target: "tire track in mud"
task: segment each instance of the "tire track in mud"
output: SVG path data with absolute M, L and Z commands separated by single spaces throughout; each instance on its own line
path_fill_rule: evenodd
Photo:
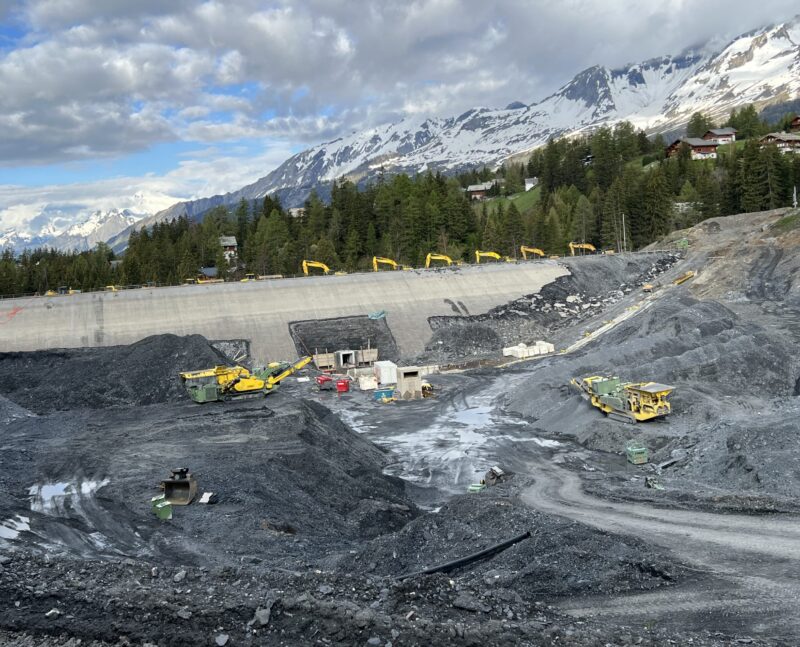
M 576 617 L 643 618 L 683 622 L 686 614 L 698 614 L 704 627 L 717 622 L 723 630 L 735 615 L 738 622 L 757 632 L 798 635 L 800 630 L 800 521 L 796 516 L 780 515 L 750 516 L 655 508 L 646 504 L 608 501 L 583 493 L 580 476 L 543 460 L 530 465 L 537 481 L 523 492 L 522 500 L 535 509 L 568 518 L 612 533 L 630 535 L 670 550 L 676 558 L 705 574 L 696 581 L 652 592 L 631 595 L 552 602 L 559 609 Z

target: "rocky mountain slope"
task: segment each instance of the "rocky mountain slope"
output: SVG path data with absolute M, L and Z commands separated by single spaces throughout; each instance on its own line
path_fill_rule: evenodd
M 753 102 L 759 109 L 800 99 L 800 15 L 789 22 L 743 34 L 718 52 L 689 51 L 677 56 L 666 56 L 616 69 L 597 66 L 586 69 L 549 97 L 529 105 L 516 102 L 502 109 L 474 108 L 456 117 L 407 119 L 353 133 L 302 151 L 256 182 L 229 193 L 175 204 L 137 223 L 124 226 L 120 217 L 98 218 L 96 227 L 84 226 L 81 233 L 63 232 L 57 237 L 50 231 L 22 242 L 27 246 L 46 243 L 61 248 L 84 248 L 103 238 L 117 250 L 124 249 L 131 229 L 182 216 L 197 217 L 216 205 L 234 205 L 242 199 L 255 200 L 276 193 L 286 206 L 299 206 L 315 188 L 324 196 L 335 178 L 347 177 L 360 182 L 376 176 L 380 171 L 413 173 L 435 170 L 453 172 L 483 164 L 496 165 L 510 156 L 532 150 L 552 137 L 566 136 L 625 120 L 650 132 L 672 133 L 683 127 L 693 112 L 703 111 L 720 120 L 734 107 Z M 13 231 L 0 236 L 0 244 L 20 245 Z
M 686 52 L 678 56 L 666 56 L 616 69 L 597 66 L 584 70 L 551 96 L 530 105 L 515 103 L 503 109 L 475 108 L 456 117 L 408 119 L 358 132 L 302 151 L 259 180 L 232 193 L 178 204 L 154 216 L 158 220 L 185 214 L 193 217 L 216 205 L 237 203 L 241 198 L 258 199 L 277 192 L 288 207 L 301 204 L 311 190 L 342 176 L 358 180 L 375 176 L 379 170 L 414 173 L 432 169 L 450 172 L 476 165 L 498 163 L 508 156 L 538 147 L 552 137 L 573 134 L 625 119 L 650 132 L 669 132 L 681 128 L 695 111 L 704 111 L 716 118 L 723 118 L 734 107 L 750 103 L 762 107 L 800 97 L 800 15 L 789 22 L 742 35 L 717 53 Z
M 74 224 L 65 223 L 66 218 L 41 218 L 47 221 L 39 228 L 13 228 L 0 232 L 0 249 L 8 247 L 18 251 L 40 247 L 48 247 L 59 250 L 68 250 L 81 251 L 92 249 L 97 243 L 109 241 L 123 232 L 129 232 L 134 225 L 151 214 L 133 212 L 129 209 L 112 209 L 104 211 L 98 210 L 90 213 Z M 41 219 L 37 217 L 34 221 Z

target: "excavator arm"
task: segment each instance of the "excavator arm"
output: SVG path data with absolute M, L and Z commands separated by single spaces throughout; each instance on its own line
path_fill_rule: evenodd
M 453 261 L 450 257 L 443 254 L 429 253 L 426 257 L 425 267 L 426 269 L 430 267 L 432 261 L 443 261 L 449 266 L 453 265 Z
M 381 257 L 374 256 L 372 261 L 373 269 L 375 272 L 379 271 L 379 265 L 383 264 L 390 266 L 394 270 L 398 269 L 398 263 L 393 260 L 389 258 Z
M 528 260 L 528 254 L 532 254 L 541 257 L 545 257 L 545 252 L 538 248 L 531 247 L 525 246 L 521 246 L 520 251 L 522 255 L 524 260 Z
M 306 365 L 312 361 L 312 356 L 306 356 L 296 362 L 277 375 L 269 376 L 266 381 L 266 385 L 267 389 L 272 389 L 287 377 L 306 366 Z
M 330 273 L 330 269 L 327 265 L 323 263 L 318 261 L 308 260 L 302 260 L 302 268 L 304 275 L 309 276 L 309 268 L 315 268 L 323 270 L 323 273 L 327 275 Z
M 595 246 L 589 243 L 578 243 L 570 242 L 568 246 L 573 257 L 576 249 L 580 249 L 588 251 L 594 253 L 597 251 Z
M 498 253 L 491 251 L 485 251 L 475 250 L 476 263 L 480 264 L 482 258 L 491 258 L 495 260 L 500 261 L 502 257 Z

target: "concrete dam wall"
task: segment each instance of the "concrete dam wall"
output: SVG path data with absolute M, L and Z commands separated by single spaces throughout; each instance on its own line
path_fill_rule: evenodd
M 24 351 L 57 348 L 129 344 L 154 334 L 200 334 L 211 340 L 250 339 L 253 358 L 257 361 L 293 357 L 297 352 L 290 333 L 291 322 L 366 315 L 386 310 L 386 321 L 403 357 L 420 353 L 432 333 L 427 318 L 434 316 L 483 313 L 494 307 L 535 292 L 562 275 L 570 274 L 567 268 L 551 260 L 517 264 L 492 264 L 433 270 L 400 271 L 268 280 L 255 282 L 196 285 L 90 293 L 53 297 L 34 297 L 0 300 L 0 351 Z

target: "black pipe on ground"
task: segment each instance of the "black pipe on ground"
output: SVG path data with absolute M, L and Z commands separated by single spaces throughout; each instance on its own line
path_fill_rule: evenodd
M 483 558 L 505 550 L 531 536 L 530 531 L 526 532 L 511 539 L 505 541 L 472 554 L 443 564 L 426 569 L 398 576 L 396 580 L 403 580 L 421 575 L 425 575 L 440 572 L 448 572 L 457 568 L 471 563 Z

